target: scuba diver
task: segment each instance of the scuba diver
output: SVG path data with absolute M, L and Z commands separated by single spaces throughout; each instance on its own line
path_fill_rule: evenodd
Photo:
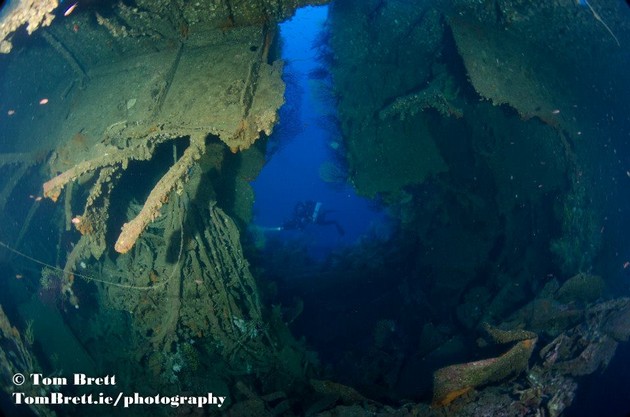
M 334 220 L 327 220 L 325 215 L 331 211 L 329 210 L 322 210 L 322 203 L 310 200 L 303 202 L 298 202 L 295 207 L 292 218 L 284 223 L 280 229 L 281 230 L 303 230 L 310 224 L 314 224 L 323 226 L 334 225 L 338 233 L 343 236 L 346 233 L 338 222 Z

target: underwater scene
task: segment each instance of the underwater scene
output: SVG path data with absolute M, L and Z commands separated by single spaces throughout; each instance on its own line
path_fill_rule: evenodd
M 0 416 L 437 417 L 630 417 L 630 26 L 630 2 L 617 0 L 7 0 L 0 10 Z

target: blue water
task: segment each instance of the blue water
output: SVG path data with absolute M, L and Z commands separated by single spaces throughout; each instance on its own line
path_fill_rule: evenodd
M 330 143 L 340 141 L 340 133 L 330 117 L 334 111 L 326 101 L 325 87 L 320 80 L 309 79 L 309 73 L 322 66 L 315 43 L 327 19 L 328 7 L 308 7 L 299 10 L 291 20 L 281 25 L 282 55 L 285 65 L 284 75 L 287 86 L 285 97 L 287 104 L 280 111 L 280 123 L 270 138 L 269 147 L 273 152 L 268 155 L 268 162 L 253 184 L 256 196 L 254 208 L 254 225 L 266 228 L 278 227 L 291 218 L 296 204 L 301 201 L 314 200 L 322 203 L 322 209 L 328 211 L 325 219 L 337 221 L 346 232 L 341 236 L 334 225 L 310 225 L 303 231 L 266 231 L 268 237 L 278 237 L 282 239 L 295 239 L 306 243 L 310 254 L 316 257 L 324 256 L 334 250 L 354 244 L 363 236 L 385 237 L 389 231 L 386 215 L 378 210 L 374 202 L 357 196 L 350 184 L 331 185 L 320 178 L 319 171 L 321 164 L 335 159 L 335 153 Z

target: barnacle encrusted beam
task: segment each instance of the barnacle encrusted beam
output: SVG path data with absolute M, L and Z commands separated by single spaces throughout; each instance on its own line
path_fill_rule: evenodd
M 99 172 L 99 179 L 94 185 L 81 220 L 76 226 L 84 234 L 103 234 L 105 230 L 94 230 L 93 224 L 95 220 L 89 217 L 92 210 L 91 203 L 97 200 L 94 195 L 99 195 L 103 183 L 109 182 L 116 172 L 127 167 L 129 160 L 147 160 L 151 158 L 156 145 L 167 140 L 182 137 L 181 132 L 172 130 L 148 133 L 144 138 L 134 137 L 135 146 L 129 148 L 105 147 L 100 157 L 81 162 L 43 184 L 44 196 L 56 202 L 65 186 L 83 175 L 93 172 Z M 116 250 L 121 253 L 125 253 L 133 246 L 140 235 L 151 221 L 158 217 L 160 208 L 168 199 L 168 195 L 184 181 L 187 173 L 204 151 L 205 147 L 205 134 L 197 133 L 191 136 L 190 145 L 182 156 L 169 170 L 156 185 L 150 194 L 141 212 L 131 221 L 125 224 L 115 246 Z
M 168 197 L 171 192 L 177 188 L 182 186 L 185 181 L 189 171 L 204 152 L 205 148 L 205 136 L 198 134 L 190 137 L 190 145 L 181 157 L 158 182 L 151 192 L 139 214 L 134 219 L 129 222 L 124 224 L 122 231 L 115 245 L 115 250 L 120 253 L 125 253 L 132 248 L 142 232 L 153 220 L 159 216 L 160 208 L 168 201 Z
M 80 162 L 71 168 L 44 183 L 43 188 L 44 196 L 56 202 L 58 199 L 65 185 L 77 179 L 84 174 L 97 171 L 105 167 L 119 166 L 125 169 L 130 160 L 147 160 L 151 158 L 156 145 L 164 141 L 178 136 L 175 132 L 162 131 L 150 133 L 143 138 L 137 138 L 135 146 L 121 149 L 114 146 L 106 146 L 99 150 L 100 156 Z
M 510 349 L 502 355 L 487 359 L 444 367 L 437 370 L 434 374 L 434 390 L 433 405 L 438 406 L 447 406 L 454 400 L 478 386 L 493 382 L 497 382 L 518 374 L 527 368 L 528 361 L 534 349 L 537 339 L 535 335 L 531 338 L 520 340 Z M 506 337 L 505 331 L 501 336 Z M 523 335 L 518 334 L 516 339 Z M 526 334 L 534 334 L 529 332 Z
M 6 153 L 0 154 L 0 167 L 7 165 L 24 165 L 31 166 L 37 163 L 42 159 L 43 153 L 39 152 L 26 152 L 24 153 Z
M 158 51 L 139 60 L 132 58 L 125 62 L 88 71 L 90 76 L 84 90 L 77 92 L 77 111 L 70 114 L 62 129 L 64 136 L 71 139 L 50 157 L 50 166 L 58 175 L 44 184 L 44 196 L 56 202 L 66 184 L 80 179 L 95 178 L 83 214 L 74 218 L 74 226 L 90 240 L 90 253 L 97 258 L 103 253 L 111 193 L 130 161 L 152 160 L 156 146 L 169 140 L 186 137 L 190 138 L 189 146 L 181 157 L 155 185 L 140 212 L 124 224 L 114 248 L 119 254 L 128 252 L 149 224 L 160 215 L 160 210 L 173 191 L 180 191 L 197 160 L 206 152 L 205 139 L 212 136 L 222 141 L 234 152 L 249 148 L 263 133 L 270 134 L 277 121 L 277 113 L 284 100 L 284 84 L 281 78 L 282 64 L 279 60 L 269 64 L 269 53 L 275 31 L 273 26 L 235 28 L 226 32 L 211 29 L 203 39 L 190 40 L 175 48 Z M 96 126 L 85 126 L 85 120 L 102 120 L 102 113 L 112 118 Z M 120 83 L 120 66 L 125 67 L 126 83 Z M 111 102 L 98 100 L 103 95 L 119 98 Z M 134 91 L 129 91 L 128 85 L 135 85 Z
M 395 117 L 403 120 L 408 117 L 411 117 L 427 109 L 432 108 L 439 112 L 444 117 L 448 117 L 452 116 L 459 118 L 463 116 L 463 112 L 454 103 L 458 92 L 454 89 L 454 81 L 445 73 L 441 73 L 431 81 L 429 85 L 422 89 L 403 96 L 398 97 L 392 102 L 379 111 L 379 119 L 384 120 Z

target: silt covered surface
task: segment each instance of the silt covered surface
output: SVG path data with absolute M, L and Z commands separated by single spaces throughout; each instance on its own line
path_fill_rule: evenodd
M 368 235 L 358 244 L 316 262 L 302 246 L 275 241 L 260 250 L 244 235 L 255 197 L 248 182 L 264 165 L 264 137 L 273 133 L 284 92 L 275 23 L 291 15 L 298 2 L 228 1 L 201 3 L 170 1 L 109 4 L 63 16 L 61 11 L 33 45 L 12 34 L 12 53 L 3 57 L 2 147 L 0 207 L 6 220 L 0 226 L 6 289 L 0 299 L 0 357 L 5 381 L 23 369 L 78 369 L 97 374 L 115 370 L 122 389 L 167 393 L 210 391 L 230 397 L 223 409 L 177 409 L 183 414 L 351 416 L 369 414 L 387 416 L 559 415 L 568 410 L 584 377 L 606 368 L 628 336 L 629 301 L 621 289 L 626 272 L 624 236 L 627 224 L 627 99 L 614 92 L 627 90 L 626 60 L 622 46 L 629 42 L 626 6 L 601 2 L 433 2 L 341 0 L 333 4 L 327 32 L 319 41 L 321 71 L 331 71 L 333 99 L 349 169 L 348 178 L 359 194 L 375 199 L 396 221 L 396 232 L 386 238 Z M 72 415 L 79 408 L 32 408 L 38 415 Z M 140 412 L 170 414 L 167 407 Z M 7 394 L 15 387 L 2 383 Z

